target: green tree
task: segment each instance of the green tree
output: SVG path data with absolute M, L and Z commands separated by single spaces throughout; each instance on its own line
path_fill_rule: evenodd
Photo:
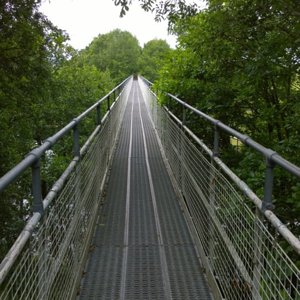
M 45 139 L 61 128 L 111 89 L 112 81 L 108 72 L 100 72 L 95 66 L 82 63 L 83 57 L 66 44 L 67 36 L 64 32 L 58 29 L 44 16 L 37 11 L 40 1 L 30 0 L 12 0 L 8 1 L 1 1 L 0 12 L 0 154 L 0 177 L 16 164 L 21 161 L 32 148 L 42 144 Z M 24 223 L 30 214 L 31 204 L 31 175 L 29 169 L 0 195 L 0 260 L 17 237 Z M 42 163 L 42 187 L 44 195 L 64 169 L 72 152 L 72 141 L 69 136 L 63 142 L 54 147 L 51 159 L 43 158 Z M 80 125 L 82 143 L 95 124 L 95 119 L 89 118 Z
M 171 49 L 167 42 L 163 40 L 155 39 L 145 44 L 143 48 L 142 53 L 139 59 L 139 72 L 149 80 L 154 82 L 158 76 L 158 72 L 163 64 L 167 56 L 171 53 Z
M 182 0 L 165 0 L 161 1 L 153 0 L 137 0 L 142 8 L 147 11 L 155 12 L 155 19 L 158 21 L 167 18 L 169 19 L 171 25 L 175 20 L 184 19 L 188 16 L 194 15 L 198 11 L 199 7 L 198 8 L 197 2 L 191 3 L 190 1 Z M 123 17 L 130 8 L 131 3 L 132 5 L 132 0 L 113 0 L 116 5 L 121 7 L 120 16 Z
M 207 9 L 194 16 L 176 23 L 174 28 L 178 35 L 179 46 L 162 70 L 158 85 L 165 90 L 174 93 L 205 112 L 252 137 L 267 147 L 272 148 L 288 159 L 299 165 L 299 112 L 300 91 L 299 86 L 300 54 L 300 14 L 298 1 L 253 1 L 247 0 L 225 1 L 211 0 Z M 299 230 L 299 185 L 286 173 L 276 169 L 276 178 L 274 196 L 276 208 L 275 212 L 295 229 Z M 241 151 L 234 152 L 228 138 L 223 140 L 222 149 L 223 158 L 227 157 L 237 172 L 260 194 L 263 183 L 264 161 L 245 148 Z M 206 135 L 203 125 L 194 127 L 201 134 Z M 293 208 L 287 209 L 289 203 Z
M 109 71 L 112 79 L 114 80 L 115 84 L 119 83 L 124 80 L 128 76 L 138 72 L 138 57 L 140 56 L 141 50 L 137 39 L 128 32 L 117 29 L 109 33 L 100 35 L 94 39 L 91 43 L 81 54 L 86 58 L 85 62 L 90 65 L 94 65 L 101 72 Z
M 59 54 L 56 49 L 61 49 L 67 37 L 63 32 L 52 25 L 43 15 L 38 12 L 39 1 L 31 0 L 0 1 L 0 133 L 0 176 L 4 175 L 9 169 L 22 159 L 29 150 L 36 145 L 36 130 L 32 121 L 33 117 L 37 118 L 38 111 L 34 109 L 38 104 L 42 105 L 43 100 L 50 91 L 49 80 L 52 71 L 54 60 L 64 56 L 64 49 Z M 5 192 L 1 194 L 0 201 L 0 257 L 15 238 L 24 220 L 24 199 L 30 200 L 30 182 L 29 184 L 27 173 Z
M 108 72 L 101 72 L 94 66 L 86 65 L 82 65 L 80 55 L 75 55 L 71 60 L 67 61 L 53 72 L 51 99 L 48 99 L 40 109 L 40 118 L 35 119 L 37 130 L 44 139 L 57 131 L 85 110 L 110 91 L 113 87 L 113 83 Z M 43 178 L 45 185 L 46 191 L 51 187 L 70 162 L 72 155 L 72 149 L 73 145 L 70 136 L 66 136 L 61 143 L 59 143 L 53 147 L 50 159 L 45 158 L 43 173 Z M 95 128 L 96 120 L 95 114 L 92 114 L 81 122 L 79 126 L 80 138 L 81 147 Z

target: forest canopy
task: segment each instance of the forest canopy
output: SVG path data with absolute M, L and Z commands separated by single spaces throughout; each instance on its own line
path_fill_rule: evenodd
M 135 37 L 129 32 L 118 30 L 105 34 L 100 34 L 83 50 L 79 51 L 71 47 L 68 43 L 68 34 L 51 23 L 39 10 L 40 0 L 2 0 L 0 8 L 0 164 L 0 176 L 2 176 L 16 164 L 21 161 L 30 150 L 42 144 L 44 140 L 56 132 L 127 77 L 145 67 L 140 59 L 142 54 L 151 65 L 151 59 L 155 59 L 156 63 L 145 72 L 152 80 L 160 67 L 159 58 L 154 58 L 156 44 L 160 51 L 169 51 L 170 47 L 163 41 L 153 41 L 152 50 L 145 53 Z M 4 256 L 24 225 L 31 212 L 31 175 L 28 171 L 0 195 L 0 260 Z M 42 160 L 42 192 L 44 196 L 69 163 L 72 151 L 72 145 L 71 138 L 67 136 L 66 141 L 55 146 L 50 154 Z M 81 136 L 83 140 L 90 134 L 95 123 L 94 119 L 88 119 L 86 123 L 81 126 Z
M 298 0 L 273 1 L 245 0 L 226 1 L 209 0 L 205 9 L 200 10 L 198 5 L 184 0 L 137 0 L 145 11 L 154 11 L 157 20 L 164 18 L 169 19 L 170 29 L 178 37 L 178 45 L 174 51 L 164 40 L 153 40 L 141 46 L 132 34 L 118 29 L 106 34 L 100 34 L 84 49 L 79 51 L 68 45 L 68 34 L 55 26 L 38 10 L 41 0 L 2 0 L 0 12 L 0 177 L 21 160 L 32 149 L 37 146 L 128 76 L 134 73 L 139 73 L 155 83 L 155 89 L 174 94 L 196 107 L 253 138 L 269 148 L 273 149 L 294 163 L 300 166 L 300 8 Z M 4 255 L 24 224 L 30 213 L 31 201 L 30 174 L 25 174 L 10 190 L 2 194 L 0 200 L 0 258 Z M 265 161 L 245 147 L 235 147 L 228 138 L 221 138 L 221 156 L 231 168 L 262 197 Z M 299 223 L 300 209 L 300 183 L 280 170 L 275 168 L 274 204 L 276 213 L 296 234 L 300 233 Z M 69 162 L 72 144 L 67 141 L 66 145 L 59 145 L 54 150 L 51 162 L 42 173 L 45 193 Z M 187 121 L 190 127 L 209 144 L 207 129 L 189 115 Z M 114 0 L 119 7 L 122 16 L 130 9 L 131 0 Z M 87 135 L 94 122 L 91 118 L 83 128 L 83 137 Z
M 277 1 L 241 0 L 212 0 L 206 1 L 206 8 L 201 10 L 189 1 L 167 1 L 137 0 L 144 9 L 154 11 L 157 18 L 164 17 L 169 19 L 171 29 L 178 37 L 178 46 L 166 59 L 157 77 L 155 89 L 172 93 L 197 108 L 243 133 L 248 135 L 268 148 L 272 149 L 295 164 L 300 166 L 300 6 L 298 0 Z M 246 147 L 236 147 L 228 136 L 221 138 L 221 157 L 259 196 L 263 197 L 265 163 L 264 158 Z M 296 235 L 300 235 L 300 184 L 297 178 L 290 176 L 279 168 L 275 168 L 275 185 L 273 195 L 276 213 L 292 230 Z M 209 146 L 212 141 L 206 125 L 191 117 L 185 121 Z M 130 9 L 129 1 L 114 1 L 124 10 Z

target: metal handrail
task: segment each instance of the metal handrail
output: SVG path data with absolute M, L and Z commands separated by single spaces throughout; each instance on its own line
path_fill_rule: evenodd
M 167 95 L 183 106 L 187 108 L 208 121 L 213 125 L 221 129 L 225 132 L 235 137 L 246 145 L 260 153 L 264 155 L 268 159 L 279 165 L 291 173 L 299 177 L 300 177 L 300 168 L 292 163 L 288 161 L 271 149 L 265 147 L 257 142 L 247 135 L 243 134 L 227 125 L 216 119 L 210 116 L 195 108 L 171 94 L 167 92 Z
M 289 172 L 299 177 L 300 177 L 300 168 L 294 164 L 284 158 L 276 152 L 271 149 L 265 147 L 257 142 L 247 135 L 243 134 L 240 132 L 223 123 L 219 120 L 212 117 L 195 108 L 177 97 L 169 93 L 165 94 L 180 104 L 204 119 L 208 121 L 213 125 L 234 137 L 235 137 L 246 145 L 260 153 L 264 155 L 268 159 L 280 166 Z M 150 86 L 154 84 L 145 78 L 143 78 Z
M 4 175 L 0 179 L 0 192 L 4 190 L 7 186 L 19 177 L 27 168 L 32 166 L 41 156 L 55 144 L 63 137 L 73 129 L 91 112 L 98 107 L 113 94 L 120 88 L 122 88 L 129 78 L 126 79 L 93 105 L 86 110 L 60 130 L 52 136 L 46 139 L 41 146 L 37 147 L 27 154 L 25 158 L 19 163 Z
M 0 192 L 4 190 L 7 186 L 19 177 L 24 171 L 30 167 L 34 168 L 34 166 L 39 160 L 43 154 L 62 138 L 79 124 L 87 115 L 95 109 L 97 109 L 97 127 L 83 146 L 77 154 L 74 150 L 74 156 L 69 165 L 57 181 L 56 181 L 47 195 L 44 199 L 40 198 L 39 201 L 40 209 L 33 209 L 32 215 L 16 240 L 3 260 L 0 265 L 0 285 L 3 283 L 22 250 L 31 236 L 36 226 L 42 218 L 44 212 L 49 206 L 52 201 L 62 189 L 69 176 L 75 168 L 81 157 L 85 152 L 87 147 L 91 144 L 92 137 L 96 135 L 100 128 L 101 123 L 106 119 L 115 102 L 111 104 L 109 102 L 109 97 L 119 89 L 119 95 L 128 81 L 130 80 L 131 76 L 127 78 L 106 95 L 86 110 L 64 127 L 52 136 L 46 139 L 44 143 L 30 152 L 23 160 L 1 178 L 0 179 Z M 101 119 L 101 105 L 104 101 L 108 101 L 107 112 Z M 35 188 L 33 182 L 33 195 Z M 32 183 L 35 179 L 33 174 Z M 39 181 L 35 183 L 39 186 Z M 75 139 L 74 144 L 78 142 Z M 76 139 L 80 139 L 78 135 Z M 38 201 L 35 198 L 34 201 Z
M 219 140 L 219 129 L 232 136 L 236 138 L 243 143 L 253 149 L 257 152 L 263 155 L 266 159 L 265 179 L 264 188 L 264 196 L 261 208 L 262 212 L 273 209 L 272 199 L 273 183 L 274 177 L 273 170 L 276 164 L 285 170 L 294 175 L 300 178 L 300 168 L 294 164 L 284 158 L 276 152 L 260 144 L 247 135 L 244 134 L 234 129 L 229 126 L 197 109 L 175 96 L 169 93 L 164 93 L 173 100 L 181 105 L 185 108 L 191 111 L 200 117 L 206 120 L 214 126 L 214 148 L 213 150 L 214 156 L 218 156 Z M 153 83 L 143 77 L 143 79 L 150 87 Z

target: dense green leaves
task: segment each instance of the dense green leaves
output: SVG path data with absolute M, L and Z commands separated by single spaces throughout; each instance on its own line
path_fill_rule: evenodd
M 171 50 L 169 46 L 166 41 L 162 40 L 152 40 L 145 44 L 143 48 L 142 53 L 139 59 L 139 73 L 146 77 L 148 80 L 153 81 L 158 78 L 158 73 L 164 63 L 165 59 L 171 54 Z
M 44 16 L 38 12 L 39 1 L 31 0 L 8 0 L 1 2 L 0 13 L 0 168 L 0 176 L 4 175 L 9 169 L 22 160 L 25 155 L 36 146 L 41 145 L 46 138 L 52 135 L 108 92 L 117 84 L 139 70 L 139 60 L 142 50 L 139 45 L 137 39 L 128 32 L 117 30 L 96 37 L 86 49 L 79 52 L 71 48 L 66 42 L 68 38 L 65 32 L 58 29 Z M 32 198 L 30 169 L 0 195 L 0 258 L 4 255 L 17 236 L 24 223 L 30 214 Z M 51 187 L 69 163 L 72 156 L 72 141 L 71 136 L 67 136 L 42 158 L 42 192 L 44 197 Z M 146 47 L 145 55 L 151 68 L 151 76 L 155 76 L 163 57 L 169 48 L 164 41 L 155 41 Z M 80 123 L 81 146 L 95 127 L 95 114 Z M 160 57 L 155 58 L 160 51 Z
M 0 154 L 0 176 L 4 175 L 7 171 L 24 158 L 31 149 L 42 144 L 45 139 L 56 132 L 107 92 L 114 86 L 108 71 L 102 72 L 92 65 L 82 64 L 83 58 L 76 51 L 66 44 L 67 36 L 64 32 L 58 29 L 44 16 L 38 12 L 39 1 L 27 1 L 11 0 L 9 1 L 1 1 L 0 12 Z M 4 192 L 0 195 L 0 258 L 4 255 L 10 245 L 16 238 L 20 230 L 30 213 L 31 205 L 31 175 L 29 170 Z M 63 143 L 54 148 L 52 155 L 44 158 L 42 162 L 43 196 L 45 194 L 67 165 L 72 152 L 72 142 L 68 136 Z M 81 126 L 81 135 L 83 139 L 89 134 L 95 123 L 95 119 L 90 119 Z
M 98 70 L 103 72 L 108 71 L 116 84 L 122 81 L 130 75 L 138 72 L 138 60 L 141 50 L 137 39 L 128 32 L 119 30 L 111 31 L 113 32 L 97 36 L 92 42 L 81 54 L 86 58 L 85 63 L 95 66 Z
M 161 76 L 156 85 L 161 88 L 177 95 L 207 113 L 235 128 L 249 135 L 267 147 L 272 148 L 296 164 L 300 165 L 299 150 L 300 114 L 299 110 L 300 96 L 299 80 L 300 64 L 300 8 L 296 1 L 261 1 L 245 0 L 225 1 L 211 0 L 207 9 L 194 16 L 176 23 L 175 28 L 178 35 L 179 45 L 161 72 Z M 234 152 L 234 148 L 225 137 L 221 145 L 223 158 L 227 160 L 239 175 L 262 197 L 265 163 L 263 159 L 244 147 Z M 288 177 L 287 173 L 276 168 L 274 198 L 277 214 L 291 226 L 299 230 L 299 197 L 297 179 Z M 207 134 L 205 126 L 199 126 L 199 119 L 195 130 L 204 138 Z M 293 208 L 287 209 L 291 203 Z
M 58 56 L 53 52 L 56 43 L 55 37 L 60 36 L 63 42 L 66 38 L 62 32 L 56 28 L 37 11 L 39 1 L 28 0 L 26 1 L 12 0 L 10 1 L 1 1 L 0 10 L 0 133 L 0 172 L 1 176 L 15 164 L 22 159 L 27 152 L 38 143 L 35 139 L 36 129 L 32 117 L 38 118 L 35 108 L 42 105 L 42 99 L 47 95 L 49 88 L 48 79 L 52 71 L 51 56 Z M 26 216 L 26 204 L 30 198 L 30 184 L 27 173 L 15 183 L 16 184 L 1 194 L 0 201 L 0 255 L 2 255 L 7 247 L 15 238 Z
M 18 162 L 32 148 L 43 143 L 44 139 L 51 135 L 128 76 L 138 72 L 155 83 L 161 89 L 172 93 L 225 123 L 251 136 L 259 142 L 277 151 L 288 159 L 299 165 L 300 131 L 300 7 L 297 0 L 280 1 L 238 0 L 232 1 L 210 0 L 206 9 L 198 13 L 196 6 L 188 4 L 184 1 L 172 1 L 138 0 L 145 10 L 155 10 L 157 19 L 168 17 L 174 31 L 178 36 L 179 44 L 176 50 L 171 50 L 165 41 L 155 40 L 146 43 L 142 50 L 136 38 L 126 31 L 117 30 L 97 36 L 86 49 L 78 52 L 66 44 L 67 36 L 36 10 L 40 1 L 30 0 L 1 0 L 0 12 L 0 176 Z M 0 257 L 16 237 L 24 221 L 28 217 L 31 199 L 30 172 L 22 177 L 0 197 Z M 221 156 L 261 197 L 263 192 L 265 162 L 263 158 L 243 146 L 237 149 L 232 144 L 229 137 L 221 136 Z M 300 188 L 297 180 L 276 167 L 274 198 L 277 214 L 290 226 L 299 230 L 299 202 Z M 65 142 L 56 146 L 43 161 L 43 181 L 46 192 L 68 163 L 72 148 L 71 138 L 67 137 Z M 212 140 L 212 129 L 194 116 L 188 114 L 186 123 L 210 145 Z M 80 128 L 83 139 L 87 137 L 94 125 L 95 119 L 89 118 Z M 123 15 L 129 8 L 130 1 L 124 0 L 114 2 L 121 6 Z
M 168 18 L 169 22 L 171 28 L 174 23 L 175 22 L 181 19 L 185 19 L 188 15 L 189 16 L 195 15 L 199 8 L 196 0 L 193 4 L 189 1 L 183 0 L 166 0 L 162 1 L 152 0 L 138 0 L 141 7 L 146 11 L 150 11 L 155 13 L 155 19 L 158 21 Z M 113 0 L 116 5 L 121 7 L 120 17 L 123 17 L 129 9 L 129 7 L 132 3 L 132 0 Z

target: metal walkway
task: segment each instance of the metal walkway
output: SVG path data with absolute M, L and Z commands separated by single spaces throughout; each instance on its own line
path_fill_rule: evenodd
M 271 299 L 300 300 L 300 276 L 299 263 L 300 241 L 276 215 L 272 208 L 273 169 L 275 165 L 284 171 L 300 178 L 300 168 L 246 136 L 207 115 L 171 94 L 164 94 L 165 105 L 160 104 L 157 95 L 148 87 L 152 84 L 140 76 L 136 81 L 130 76 L 106 95 L 28 154 L 24 159 L 0 179 L 0 192 L 9 193 L 11 185 L 18 184 L 17 180 L 31 172 L 32 194 L 33 200 L 32 213 L 22 231 L 0 265 L 0 300 L 21 300 L 114 299 L 123 300 L 146 299 L 164 299 L 267 300 Z M 266 158 L 264 192 L 262 199 L 224 163 L 219 155 L 221 134 L 236 138 Z M 73 153 L 71 161 L 43 199 L 41 192 L 41 177 L 49 149 L 59 142 L 69 146 L 69 134 L 73 132 Z M 207 146 L 212 144 L 207 138 L 206 144 L 188 126 L 189 117 L 198 118 L 210 128 L 213 150 Z M 97 121 L 89 136 L 80 136 L 80 127 L 93 118 Z M 290 257 L 281 246 L 282 242 L 289 244 Z M 16 200 L 14 193 L 7 199 Z
M 113 161 L 105 201 L 105 206 L 100 212 L 99 218 L 88 262 L 82 282 L 79 299 L 211 299 L 201 266 L 165 165 L 154 128 L 149 116 L 138 82 L 134 80 L 125 112 L 120 134 Z

